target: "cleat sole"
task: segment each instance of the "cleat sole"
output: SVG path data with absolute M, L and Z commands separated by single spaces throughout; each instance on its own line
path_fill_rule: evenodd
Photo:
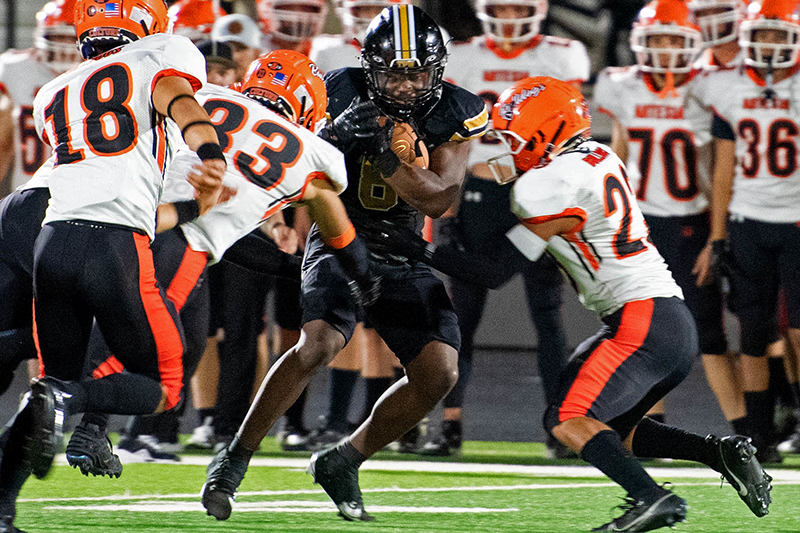
M 215 518 L 219 521 L 223 521 L 228 519 L 232 513 L 233 498 L 225 493 L 211 489 L 204 484 L 202 488 L 202 503 L 206 510 L 206 514 Z

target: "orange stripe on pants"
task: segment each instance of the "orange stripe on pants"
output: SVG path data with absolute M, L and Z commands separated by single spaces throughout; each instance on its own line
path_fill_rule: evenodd
M 187 244 L 183 258 L 169 286 L 166 294 L 168 299 L 173 302 L 177 310 L 180 311 L 194 288 L 207 263 L 207 253 L 194 251 Z
M 613 338 L 602 341 L 582 365 L 577 376 L 559 409 L 559 421 L 563 422 L 572 418 L 584 417 L 620 365 L 624 362 L 642 346 L 649 332 L 654 304 L 654 300 L 633 301 L 624 306 L 619 326 Z
M 141 298 L 145 311 L 156 345 L 159 371 L 162 385 L 166 390 L 167 398 L 165 409 L 170 409 L 178 403 L 182 386 L 183 370 L 182 366 L 183 346 L 179 331 L 162 298 L 156 283 L 155 272 L 152 255 L 149 245 L 149 237 L 134 233 L 133 237 L 137 248 L 139 264 L 139 287 Z

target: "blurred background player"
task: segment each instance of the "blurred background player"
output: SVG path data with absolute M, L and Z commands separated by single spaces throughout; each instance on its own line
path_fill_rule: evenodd
M 208 83 L 214 85 L 228 87 L 241 78 L 238 75 L 238 65 L 235 61 L 234 57 L 234 53 L 230 45 L 226 41 L 209 40 L 205 41 L 201 41 L 196 44 L 198 48 L 204 56 L 206 61 L 206 70 Z
M 705 47 L 700 60 L 701 67 L 727 67 L 736 65 L 741 59 L 738 37 L 739 23 L 745 15 L 747 6 L 745 0 L 690 0 L 687 4 L 694 16 L 695 22 L 702 32 L 703 43 Z
M 263 34 L 261 49 L 265 51 L 280 49 L 292 49 L 309 56 L 312 40 L 322 33 L 328 10 L 328 3 L 324 0 L 256 0 L 256 7 Z
M 650 236 L 682 290 L 686 303 L 696 322 L 703 363 L 707 379 L 719 402 L 725 416 L 738 434 L 746 434 L 743 421 L 745 413 L 744 401 L 734 360 L 727 355 L 727 345 L 722 321 L 723 311 L 721 288 L 719 282 L 698 287 L 693 269 L 698 256 L 707 243 L 709 231 L 709 183 L 710 117 L 693 102 L 686 103 L 691 81 L 698 73 L 692 66 L 702 49 L 701 32 L 691 19 L 691 13 L 684 2 L 677 0 L 656 0 L 643 8 L 632 29 L 631 46 L 637 60 L 637 66 L 604 69 L 598 76 L 594 92 L 594 102 L 599 111 L 610 115 L 613 125 L 611 147 L 626 163 L 629 181 L 650 230 Z M 698 128 L 690 118 L 691 113 L 699 113 L 709 121 Z M 663 423 L 663 401 L 653 416 Z
M 776 338 L 778 290 L 784 290 L 788 319 L 788 340 L 795 354 L 800 344 L 800 295 L 797 291 L 800 256 L 797 251 L 800 229 L 796 224 L 800 219 L 797 200 L 799 178 L 793 133 L 799 128 L 792 116 L 789 103 L 796 98 L 796 67 L 800 53 L 800 19 L 797 14 L 800 3 L 786 0 L 766 0 L 750 4 L 747 16 L 741 23 L 739 43 L 744 55 L 744 68 L 720 70 L 707 74 L 700 101 L 712 103 L 715 112 L 712 133 L 715 138 L 715 164 L 713 178 L 711 233 L 708 244 L 698 259 L 698 282 L 708 282 L 721 275 L 730 275 L 735 311 L 741 325 L 741 365 L 747 424 L 763 462 L 779 462 L 781 458 L 775 447 L 776 436 L 773 425 L 774 403 L 769 392 L 770 370 L 766 347 Z
M 547 16 L 547 0 L 475 0 L 476 14 L 482 24 L 483 34 L 466 43 L 452 44 L 446 74 L 448 79 L 482 97 L 489 109 L 511 82 L 530 76 L 547 75 L 572 83 L 579 88 L 589 77 L 590 62 L 584 45 L 580 42 L 539 34 L 540 26 Z M 510 189 L 495 182 L 486 161 L 503 150 L 496 140 L 484 137 L 471 147 L 467 177 L 459 201 L 439 223 L 439 238 L 470 251 L 493 254 L 499 239 L 517 222 L 508 209 Z M 556 263 L 548 256 L 535 263 L 525 264 L 522 272 L 530 316 L 538 335 L 537 361 L 546 403 L 552 401 L 557 388 L 559 374 L 567 354 L 566 337 L 560 315 L 562 275 Z M 486 303 L 488 289 L 453 279 L 449 287 L 461 329 L 462 347 L 459 353 L 459 381 L 444 400 L 443 422 L 440 434 L 422 448 L 421 453 L 433 455 L 448 455 L 460 452 L 462 441 L 462 414 L 465 392 L 472 370 L 475 335 Z M 549 455 L 556 457 L 570 456 L 571 452 L 549 437 L 547 445 Z
M 224 42 L 230 47 L 233 53 L 233 59 L 238 67 L 237 78 L 242 79 L 251 63 L 261 54 L 261 32 L 257 23 L 245 14 L 232 14 L 221 17 L 215 21 L 211 33 L 211 40 L 217 42 Z
M 216 20 L 226 15 L 225 11 L 220 8 L 218 2 L 214 0 L 180 0 L 170 5 L 168 13 L 173 25 L 173 34 L 185 36 L 195 43 L 209 38 Z

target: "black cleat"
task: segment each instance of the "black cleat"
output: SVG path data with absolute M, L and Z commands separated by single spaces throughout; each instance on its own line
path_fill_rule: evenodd
M 339 510 L 339 516 L 349 521 L 373 521 L 374 517 L 370 516 L 364 509 L 362 496 L 358 481 L 358 468 L 352 465 L 334 448 L 313 454 L 307 472 L 313 476 L 314 482 L 320 485 L 334 502 Z
M 625 499 L 625 503 L 618 507 L 625 511 L 623 515 L 597 528 L 592 529 L 592 531 L 627 532 L 641 532 L 653 530 L 664 527 L 670 527 L 677 523 L 685 520 L 687 512 L 687 502 L 670 491 L 665 491 L 665 494 L 654 502 L 650 503 L 635 500 L 629 497 Z
M 76 428 L 66 448 L 66 457 L 69 464 L 74 468 L 80 468 L 82 475 L 105 476 L 119 478 L 122 472 L 122 465 L 118 456 L 113 453 L 113 448 L 110 439 L 97 425 L 81 422 Z
M 462 441 L 460 435 L 449 436 L 439 435 L 437 438 L 424 444 L 417 452 L 419 455 L 443 457 L 460 455 L 462 450 Z
M 31 427 L 27 437 L 26 456 L 32 470 L 33 475 L 40 479 L 44 478 L 50 471 L 55 456 L 61 447 L 65 417 L 64 399 L 69 396 L 58 388 L 55 380 L 46 377 L 34 380 L 31 386 L 31 394 L 28 407 L 30 413 Z
M 248 462 L 231 454 L 228 448 L 223 448 L 213 459 L 207 469 L 207 479 L 202 488 L 202 503 L 209 516 L 213 516 L 218 520 L 226 520 L 230 517 L 235 494 L 247 470 Z
M 738 493 L 740 498 L 756 516 L 762 517 L 768 514 L 771 501 L 770 491 L 772 478 L 764 471 L 755 455 L 756 450 L 749 437 L 736 435 L 719 438 L 710 436 L 706 439 L 717 445 L 720 456 L 720 461 L 722 478 L 728 481 Z
M 14 517 L 9 515 L 0 515 L 0 533 L 25 533 L 25 531 L 21 530 L 14 526 Z

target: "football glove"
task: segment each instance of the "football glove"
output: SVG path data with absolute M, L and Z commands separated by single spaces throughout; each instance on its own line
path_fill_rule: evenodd
M 715 281 L 719 281 L 724 278 L 730 279 L 732 268 L 732 264 L 730 252 L 728 248 L 727 241 L 724 239 L 713 240 L 711 244 L 712 251 L 711 262 L 711 269 L 713 278 Z
M 392 176 L 400 165 L 401 161 L 392 148 L 395 125 L 393 120 L 386 118 L 382 125 L 376 131 L 368 144 L 365 152 L 365 156 L 372 166 L 380 172 L 382 176 L 388 177 Z
M 330 123 L 320 131 L 319 136 L 335 146 L 344 153 L 349 152 L 359 140 L 370 139 L 381 129 L 379 118 L 384 116 L 375 104 L 370 100 L 363 102 L 357 96 L 346 109 Z

